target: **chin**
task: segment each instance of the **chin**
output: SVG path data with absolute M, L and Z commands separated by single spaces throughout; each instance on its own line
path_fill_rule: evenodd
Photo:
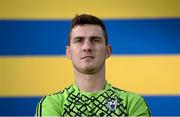
M 97 69 L 93 67 L 85 67 L 87 68 L 83 68 L 81 69 L 82 73 L 91 74 L 93 74 L 97 72 Z
M 102 66 L 97 66 L 97 63 L 96 65 L 94 64 L 85 64 L 77 65 L 77 66 L 74 64 L 73 63 L 74 68 L 79 72 L 85 74 L 95 74 L 101 70 L 103 66 L 105 64 L 102 64 Z
M 97 73 L 96 70 L 92 69 L 88 69 L 90 70 L 85 70 L 81 73 L 88 74 L 93 74 Z

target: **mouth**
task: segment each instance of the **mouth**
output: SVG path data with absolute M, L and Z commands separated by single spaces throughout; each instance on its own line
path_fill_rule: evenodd
M 94 56 L 84 56 L 80 59 L 94 59 Z

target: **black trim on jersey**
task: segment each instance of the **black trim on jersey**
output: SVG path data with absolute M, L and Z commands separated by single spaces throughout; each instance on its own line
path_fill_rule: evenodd
M 65 91 L 63 90 L 58 92 L 57 92 L 49 95 L 49 96 L 61 94 Z
M 65 89 L 69 90 L 73 85 L 71 85 L 67 88 Z
M 140 95 L 140 96 L 143 100 L 145 103 L 147 107 L 149 116 L 151 116 L 151 113 L 147 103 L 143 96 Z M 121 91 L 128 92 L 126 90 L 122 90 L 116 87 L 111 87 L 119 91 Z
M 38 112 L 40 112 L 39 116 L 41 117 L 42 115 L 42 104 L 44 100 L 46 97 L 47 96 L 43 97 L 43 98 L 39 104 L 40 108 Z M 38 115 L 37 114 L 37 116 L 38 116 Z
M 121 91 L 128 92 L 125 90 L 123 90 L 116 87 L 111 87 L 116 90 Z
M 127 107 L 122 105 L 124 104 L 122 102 L 123 99 L 119 98 L 114 91 L 115 90 L 109 89 L 107 91 L 103 93 L 96 97 L 92 96 L 93 97 L 89 97 L 80 93 L 81 92 L 75 92 L 75 90 L 70 91 L 67 98 L 66 97 L 67 103 L 64 104 L 64 109 L 63 116 L 99 116 L 98 113 L 101 115 L 105 115 L 104 114 L 108 116 L 112 116 L 113 113 L 116 116 L 120 116 L 122 115 L 127 116 Z M 107 105 L 109 101 L 111 102 L 112 100 L 116 100 L 118 101 L 118 105 L 116 105 L 116 110 L 111 111 Z M 101 99 L 103 100 L 98 100 Z M 87 114 L 88 112 L 88 115 Z
M 66 90 L 69 90 L 72 86 L 71 84 L 69 87 L 64 89 L 64 90 L 60 91 L 57 92 L 49 95 L 49 96 L 54 95 L 56 95 L 64 93 L 65 89 Z
M 36 115 L 34 116 L 38 116 L 39 104 L 38 104 L 36 108 Z
M 145 99 L 143 98 L 144 101 L 148 109 L 148 113 L 150 117 L 151 115 L 151 113 L 148 105 Z

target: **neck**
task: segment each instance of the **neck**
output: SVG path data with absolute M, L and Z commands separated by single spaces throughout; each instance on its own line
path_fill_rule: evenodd
M 106 81 L 105 80 L 105 67 L 103 67 L 100 71 L 94 74 L 85 74 L 78 72 L 75 68 L 74 72 L 75 70 L 75 82 L 78 87 L 81 91 L 92 92 L 98 91 L 103 89 L 105 85 Z

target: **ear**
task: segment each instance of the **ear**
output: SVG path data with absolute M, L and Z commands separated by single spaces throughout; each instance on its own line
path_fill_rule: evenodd
M 106 48 L 106 59 L 111 56 L 112 50 L 112 49 L 111 45 L 107 45 Z
M 66 57 L 70 59 L 71 59 L 71 57 L 70 46 L 66 46 Z

